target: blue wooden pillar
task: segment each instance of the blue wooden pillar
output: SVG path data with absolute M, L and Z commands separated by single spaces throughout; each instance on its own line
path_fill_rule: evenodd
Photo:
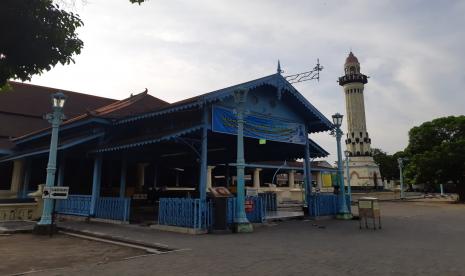
M 126 187 L 127 166 L 127 162 L 124 158 L 121 163 L 121 167 L 120 182 L 120 188 L 119 195 L 120 193 L 120 198 L 124 198 L 125 197 Z
M 90 210 L 90 216 L 95 216 L 96 206 L 97 199 L 99 198 L 100 194 L 101 176 L 102 166 L 103 159 L 102 161 L 102 154 L 100 153 L 95 157 L 94 161 L 93 176 L 93 181 L 92 192 Z
M 208 155 L 207 157 L 208 143 L 208 106 L 205 102 L 203 106 L 203 110 L 202 121 L 203 125 L 201 137 L 201 153 L 200 168 L 200 172 L 199 195 L 201 202 L 205 202 L 206 198 L 206 193 L 207 171 L 207 161 Z
M 65 169 L 66 165 L 66 160 L 62 154 L 61 159 L 59 165 L 58 171 L 57 182 L 57 186 L 63 186 L 64 184 Z
M 307 137 L 305 147 L 304 169 L 305 175 L 305 180 L 304 178 L 305 186 L 305 199 L 307 203 L 307 206 L 309 214 L 313 214 L 312 210 L 314 210 L 314 205 L 313 207 L 314 200 L 312 200 L 312 183 L 311 166 L 311 162 L 310 149 L 308 135 L 308 131 L 307 127 L 305 131 Z

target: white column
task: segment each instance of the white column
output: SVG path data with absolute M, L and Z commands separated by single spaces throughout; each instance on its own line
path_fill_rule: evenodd
M 258 189 L 260 188 L 260 171 L 263 169 L 259 168 L 255 168 L 253 176 L 253 188 Z
M 20 188 L 21 184 L 23 180 L 24 164 L 24 160 L 15 160 L 13 164 L 13 168 L 11 181 L 10 192 L 16 196 Z
M 295 180 L 294 173 L 295 175 L 295 170 L 290 170 L 288 173 L 288 185 L 290 188 L 294 188 L 295 186 Z
M 320 190 L 323 188 L 323 176 L 322 171 L 318 171 L 317 174 L 320 176 L 318 177 L 317 178 L 317 185 Z
M 214 166 L 207 166 L 207 174 L 206 191 L 208 192 L 211 187 L 212 189 L 212 170 L 216 167 Z

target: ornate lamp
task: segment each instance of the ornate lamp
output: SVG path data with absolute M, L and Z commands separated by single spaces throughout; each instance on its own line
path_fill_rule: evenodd
M 345 193 L 345 189 L 342 168 L 342 163 L 341 142 L 342 132 L 340 128 L 342 124 L 343 115 L 339 113 L 335 113 L 337 114 L 332 115 L 333 123 L 335 128 L 334 133 L 336 137 L 337 143 L 338 171 L 337 169 L 339 184 L 339 202 L 337 218 L 340 219 L 351 219 L 352 215 L 347 205 Z
M 333 115 L 332 114 L 333 124 L 338 128 L 342 125 L 343 115 L 339 113 L 337 113 Z
M 63 93 L 59 92 L 52 95 L 52 104 L 53 108 L 63 108 L 65 104 L 67 97 Z

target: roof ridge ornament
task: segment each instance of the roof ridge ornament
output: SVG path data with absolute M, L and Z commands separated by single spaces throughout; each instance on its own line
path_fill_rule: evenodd
M 280 73 L 284 73 L 284 70 L 281 70 L 280 60 L 278 59 L 277 73 L 280 75 L 282 74 Z
M 319 72 L 323 70 L 325 68 L 319 64 L 319 57 L 317 60 L 317 64 L 316 65 L 312 70 L 296 74 L 285 76 L 284 77 L 290 84 L 296 83 L 313 80 L 315 79 L 319 81 L 320 75 L 319 77 Z M 278 63 L 278 69 L 280 68 L 279 64 L 279 60 Z

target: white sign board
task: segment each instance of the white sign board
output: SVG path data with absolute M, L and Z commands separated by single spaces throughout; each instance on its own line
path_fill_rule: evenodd
M 69 187 L 57 186 L 53 186 L 51 187 L 44 187 L 44 189 L 42 194 L 42 198 L 45 199 L 67 199 L 68 197 L 69 191 Z

